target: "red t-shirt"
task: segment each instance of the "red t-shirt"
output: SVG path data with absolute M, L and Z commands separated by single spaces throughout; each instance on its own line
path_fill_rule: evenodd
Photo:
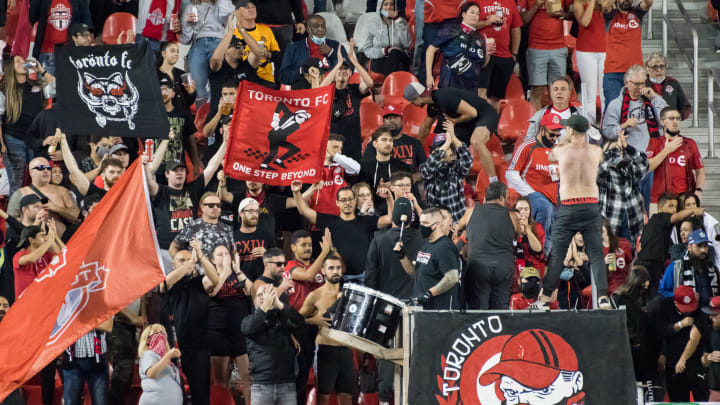
M 321 286 L 324 282 L 324 277 L 321 273 L 315 274 L 314 281 L 306 281 L 294 280 L 294 287 L 288 290 L 289 304 L 298 311 L 300 310 L 307 296 L 313 291 Z M 291 273 L 295 268 L 299 267 L 305 270 L 307 267 L 298 261 L 294 260 L 290 260 L 286 265 L 283 277 L 287 279 L 291 279 Z
M 683 137 L 683 143 L 681 147 L 666 157 L 654 171 L 653 185 L 651 195 L 651 202 L 657 203 L 660 195 L 665 192 L 670 192 L 674 194 L 679 194 L 688 191 L 689 187 L 688 180 L 688 176 L 694 176 L 693 171 L 704 167 L 695 141 L 687 137 Z M 663 150 L 665 146 L 666 139 L 664 136 L 650 139 L 646 153 L 648 158 L 655 156 Z
M 345 173 L 343 168 L 336 164 L 329 166 L 323 166 L 322 176 L 323 186 L 320 190 L 314 192 L 310 199 L 310 207 L 320 213 L 335 215 L 340 215 L 340 210 L 336 203 L 337 197 L 337 191 L 343 187 L 347 187 L 347 183 L 345 179 Z
M 623 238 L 618 238 L 618 246 L 615 252 L 616 256 L 615 264 L 616 270 L 611 272 L 608 267 L 608 295 L 612 294 L 625 280 L 628 276 L 633 258 L 633 253 L 628 241 Z M 603 247 L 603 257 L 610 253 L 607 247 Z
M 523 296 L 522 293 L 517 293 L 513 295 L 512 294 L 510 304 L 510 309 L 515 310 L 524 310 L 528 308 L 530 304 L 534 303 L 537 299 L 528 299 Z M 558 301 L 556 300 L 550 303 L 550 309 L 554 310 L 559 309 Z
M 576 44 L 576 50 L 583 52 L 606 52 L 606 37 L 604 17 L 600 11 L 594 8 L 588 28 L 578 24 L 578 32 Z M 585 4 L 584 8 L 586 9 L 590 4 Z
M 55 254 L 47 251 L 38 261 L 21 266 L 19 263 L 19 259 L 29 253 L 27 249 L 24 249 L 17 252 L 13 258 L 13 265 L 15 292 L 15 298 L 19 297 L 20 295 L 47 266 L 51 261 Z
M 636 12 L 644 15 L 639 7 L 628 13 L 624 14 L 616 11 L 610 22 L 606 40 L 607 42 L 606 55 L 604 73 L 625 72 L 632 66 L 636 64 L 643 66 L 642 41 L 642 32 L 641 21 L 642 15 L 638 16 Z
M 530 22 L 529 39 L 528 47 L 533 49 L 550 50 L 564 48 L 565 46 L 563 24 L 563 20 L 549 16 L 543 4 L 537 11 Z M 523 11 L 530 9 L 538 1 L 534 0 L 521 0 L 517 3 Z M 563 0 L 563 9 L 566 10 L 572 2 L 571 0 Z
M 511 170 L 518 171 L 523 179 L 536 191 L 540 192 L 554 204 L 557 204 L 558 182 L 553 180 L 553 172 L 556 176 L 559 170 L 557 163 L 550 162 L 547 158 L 552 148 L 547 148 L 541 145 L 534 139 L 523 143 L 515 150 L 510 164 L 507 170 Z
M 494 38 L 496 43 L 496 52 L 494 56 L 505 58 L 513 57 L 510 50 L 511 40 L 511 29 L 521 27 L 523 24 L 521 16 L 515 3 L 510 0 L 497 0 L 503 10 L 503 26 L 497 26 L 491 25 L 479 30 L 486 38 Z M 495 15 L 496 9 L 494 2 L 480 5 L 480 12 L 479 17 L 481 21 L 485 20 L 489 15 Z
M 67 40 L 68 35 L 67 30 L 70 25 L 72 17 L 72 9 L 69 0 L 53 0 L 49 9 L 47 23 L 43 40 L 40 51 L 40 53 L 53 53 L 55 44 L 64 44 Z

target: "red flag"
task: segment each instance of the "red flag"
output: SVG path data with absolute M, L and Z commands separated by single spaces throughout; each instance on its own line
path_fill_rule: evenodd
M 224 169 L 228 175 L 238 180 L 250 180 L 272 185 L 288 185 L 294 180 L 300 180 L 306 183 L 320 182 L 330 127 L 331 110 L 334 93 L 334 86 L 303 90 L 286 91 L 269 89 L 247 81 L 242 81 L 238 90 L 231 126 L 229 143 L 225 159 Z
M 29 53 L 31 36 L 33 27 L 29 24 L 29 0 L 21 0 L 19 4 L 19 15 L 17 21 L 17 26 L 12 45 L 12 56 L 20 56 L 24 58 L 28 57 Z
M 39 371 L 79 338 L 164 280 L 145 181 L 143 165 L 137 159 L 93 210 L 64 249 L 21 295 L 0 323 L 0 401 Z

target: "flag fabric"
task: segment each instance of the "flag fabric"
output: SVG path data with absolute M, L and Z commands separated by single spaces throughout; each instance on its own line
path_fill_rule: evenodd
M 331 110 L 334 93 L 334 85 L 313 89 L 287 91 L 270 89 L 247 81 L 242 81 L 238 90 L 235 103 L 235 110 L 231 122 L 229 143 L 225 159 L 224 169 L 229 176 L 239 180 L 249 180 L 277 186 L 289 185 L 293 180 L 300 180 L 305 183 L 314 183 L 321 180 L 322 171 L 330 127 Z
M 67 133 L 75 135 L 96 135 L 101 133 L 106 136 L 149 138 L 168 138 L 169 125 L 161 93 L 154 60 L 149 47 L 144 43 L 140 45 L 132 44 L 85 47 L 56 47 L 55 54 L 57 77 L 62 79 L 57 81 L 57 109 L 61 127 Z
M 82 336 L 112 316 L 164 280 L 157 242 L 155 236 L 142 163 L 136 160 L 93 210 L 63 250 L 23 293 L 9 310 L 0 325 L 0 402 Z
M 12 31 L 7 34 L 13 34 L 11 45 L 11 55 L 26 58 L 29 54 L 32 27 L 29 21 L 29 0 L 20 0 L 15 3 L 16 10 L 8 10 L 8 15 L 13 14 L 19 14 L 15 16 L 15 21 L 16 27 L 12 27 L 10 23 L 5 29 Z
M 624 311 L 568 311 L 547 313 L 475 311 L 464 313 L 430 312 L 414 312 L 413 344 L 411 350 L 409 404 L 469 405 L 532 404 L 592 405 L 597 404 L 635 404 L 637 399 L 634 372 Z

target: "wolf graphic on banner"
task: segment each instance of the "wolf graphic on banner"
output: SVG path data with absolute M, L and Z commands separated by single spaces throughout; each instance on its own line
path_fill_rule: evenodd
M 86 104 L 89 110 L 95 114 L 95 118 L 99 126 L 104 128 L 108 121 L 126 121 L 130 130 L 135 129 L 134 117 L 137 113 L 139 93 L 137 89 L 130 80 L 126 72 L 124 80 L 120 73 L 114 73 L 109 78 L 96 77 L 86 71 L 83 75 L 78 71 L 78 95 Z
M 291 112 L 284 103 L 280 102 L 275 110 L 271 124 L 272 129 L 268 134 L 268 138 L 270 146 L 270 151 L 260 168 L 275 170 L 269 166 L 273 161 L 279 167 L 285 169 L 284 161 L 301 151 L 299 147 L 287 141 L 287 138 L 293 133 L 300 129 L 300 125 L 307 121 L 312 116 L 304 110 L 299 110 L 294 113 Z M 288 151 L 279 158 L 275 159 L 278 153 L 279 147 L 283 147 Z

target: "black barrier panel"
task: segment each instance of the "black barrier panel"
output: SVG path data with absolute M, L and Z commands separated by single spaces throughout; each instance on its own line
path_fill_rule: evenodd
M 474 313 L 418 312 L 414 314 L 414 332 L 410 365 L 409 404 L 474 405 L 493 405 L 516 404 L 544 405 L 561 404 L 605 405 L 636 404 L 636 392 L 631 355 L 624 311 L 595 311 L 591 312 L 517 313 Z

